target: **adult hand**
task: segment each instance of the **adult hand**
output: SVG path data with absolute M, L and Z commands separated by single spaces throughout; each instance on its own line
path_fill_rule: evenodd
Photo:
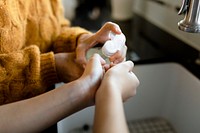
M 127 61 L 116 65 L 111 68 L 106 72 L 102 81 L 100 89 L 97 92 L 97 96 L 99 95 L 101 96 L 105 94 L 105 93 L 108 94 L 110 93 L 111 95 L 120 94 L 122 98 L 123 101 L 125 101 L 129 98 L 135 95 L 136 93 L 136 89 L 139 84 L 139 81 L 135 74 L 132 72 L 134 65 L 132 61 Z
M 83 86 L 88 86 L 86 87 L 81 87 L 86 89 L 82 90 L 83 93 L 87 95 L 89 103 L 89 105 L 93 105 L 94 103 L 95 96 L 97 89 L 98 89 L 102 79 L 103 75 L 105 71 L 103 67 L 106 63 L 104 59 L 100 56 L 98 54 L 94 54 L 89 60 L 87 64 L 86 65 L 83 75 L 81 76 L 79 80 L 82 80 Z M 92 102 L 91 100 L 92 98 Z
M 93 34 L 82 34 L 79 38 L 77 42 L 76 54 L 77 58 L 76 59 L 80 64 L 85 65 L 87 61 L 86 58 L 86 54 L 87 50 L 91 48 L 97 44 L 102 43 L 102 44 L 106 42 L 106 41 L 111 39 L 109 35 L 110 31 L 111 31 L 116 34 L 118 34 L 122 33 L 120 28 L 117 24 L 110 22 L 108 22 L 104 24 L 100 30 Z M 125 44 L 124 47 L 122 51 L 119 51 L 117 52 L 109 58 L 111 62 L 113 62 L 115 64 L 119 63 L 125 60 L 127 48 Z
M 59 78 L 61 82 L 65 82 L 66 83 L 74 80 L 79 78 L 82 74 L 84 70 L 83 66 L 76 62 L 75 57 L 76 59 L 76 57 L 75 53 L 58 53 L 56 54 L 55 55 L 55 60 L 56 66 L 58 77 Z

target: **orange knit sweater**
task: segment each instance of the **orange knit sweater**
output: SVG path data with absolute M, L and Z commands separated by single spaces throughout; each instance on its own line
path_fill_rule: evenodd
M 69 27 L 70 23 L 64 17 L 63 11 L 59 0 L 0 0 L 0 105 L 32 97 L 40 94 L 45 92 L 49 86 L 58 82 L 55 65 L 53 48 L 55 44 L 59 45 L 61 48 L 65 47 L 67 51 L 73 51 L 76 46 L 76 40 L 79 35 L 83 33 L 89 33 L 86 30 L 79 27 Z

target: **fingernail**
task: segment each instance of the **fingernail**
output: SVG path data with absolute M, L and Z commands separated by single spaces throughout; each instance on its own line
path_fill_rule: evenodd
M 118 32 L 122 32 L 120 28 L 121 27 L 117 27 L 116 29 Z

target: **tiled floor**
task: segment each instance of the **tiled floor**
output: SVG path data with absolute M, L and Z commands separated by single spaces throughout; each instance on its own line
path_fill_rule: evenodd
M 176 133 L 176 132 L 170 123 L 166 120 L 162 118 L 150 118 L 146 119 L 142 119 L 133 121 L 129 121 L 128 124 L 129 129 L 130 133 Z M 92 126 L 86 125 L 82 126 L 84 127 L 74 129 L 68 133 L 92 133 Z

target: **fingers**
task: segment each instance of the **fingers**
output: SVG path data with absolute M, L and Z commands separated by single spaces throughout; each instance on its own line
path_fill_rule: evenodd
M 85 68 L 87 61 L 85 56 L 86 54 L 85 50 L 80 49 L 76 49 L 76 62 L 80 64 Z
M 137 87 L 139 85 L 139 81 L 137 77 L 133 72 L 134 64 L 132 61 L 128 61 L 124 62 L 114 66 L 115 68 L 116 69 L 120 71 L 128 72 L 129 75 L 130 73 L 131 78 L 134 79 L 135 83 L 135 87 Z
M 105 65 L 106 63 L 106 62 L 100 55 L 95 53 L 90 59 L 91 60 L 92 59 L 99 60 L 101 64 L 101 65 Z
M 96 38 L 98 38 L 98 42 L 101 43 L 106 43 L 104 42 L 111 39 L 111 36 L 109 35 L 111 31 L 116 34 L 121 34 L 122 32 L 119 26 L 119 25 L 116 24 L 112 22 L 106 22 L 101 28 L 101 29 L 96 32 L 95 37 Z
M 119 64 L 111 64 L 111 66 L 112 68 L 110 69 L 115 69 L 117 72 L 119 69 L 120 72 L 124 71 L 122 72 L 132 72 L 134 65 L 135 64 L 131 61 L 125 61 L 127 62 L 123 62 Z
M 115 24 L 117 23 L 110 22 L 106 22 L 102 28 L 101 27 L 102 31 L 106 30 L 111 31 L 117 34 L 123 33 L 122 32 L 120 28 L 119 25 Z
M 103 61 L 103 58 L 98 54 L 94 54 L 88 61 L 86 66 L 85 68 L 85 72 L 84 70 L 85 75 L 89 74 L 91 75 L 93 79 L 97 79 L 100 78 L 100 80 L 103 76 L 105 71 L 103 67 L 102 66 L 106 63 L 104 59 Z
M 128 71 L 128 72 L 132 72 L 134 65 L 135 64 L 131 61 L 127 61 L 120 64 L 124 65 L 122 66 L 126 68 L 124 69 Z
M 120 52 L 119 50 L 109 58 L 110 62 L 113 62 L 113 64 L 117 64 L 121 62 L 125 61 L 126 57 L 127 47 L 125 44 L 123 48 Z
M 91 63 L 93 63 L 93 65 L 96 65 L 92 67 L 101 67 L 102 69 L 102 65 L 103 67 L 106 63 L 106 62 L 99 54 L 95 54 L 89 59 L 88 64 Z
M 101 64 L 101 61 L 99 60 L 101 60 L 98 54 L 95 54 L 89 59 L 87 64 L 91 63 L 98 62 L 98 64 Z
M 83 35 L 79 36 L 77 43 L 76 52 L 76 60 L 77 62 L 85 67 L 86 63 L 87 63 L 86 54 L 87 50 L 94 45 L 93 42 L 94 44 L 93 34 L 81 34 Z

